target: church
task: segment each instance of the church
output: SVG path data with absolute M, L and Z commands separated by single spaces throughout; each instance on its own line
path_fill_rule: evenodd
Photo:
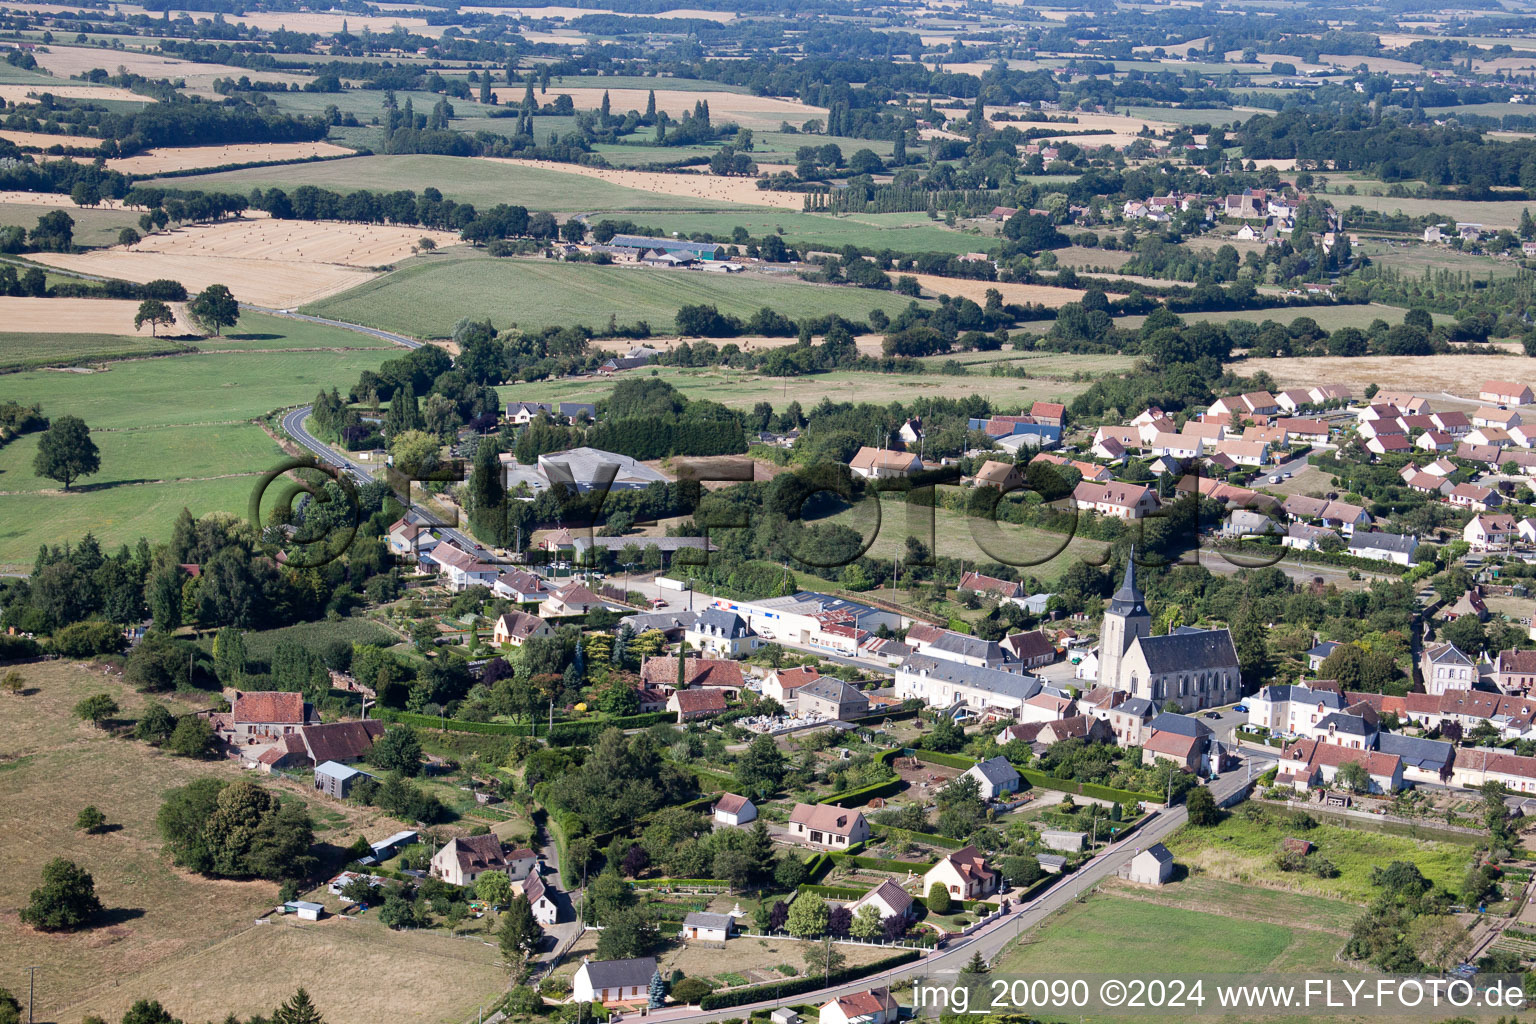
M 1149 700 L 1160 709 L 1171 700 L 1185 713 L 1236 702 L 1242 695 L 1242 682 L 1237 655 L 1229 629 L 1207 630 L 1179 627 L 1164 636 L 1150 636 L 1150 617 L 1136 579 L 1135 556 L 1133 548 L 1120 589 L 1115 592 L 1103 619 L 1098 656 L 1098 682 Z

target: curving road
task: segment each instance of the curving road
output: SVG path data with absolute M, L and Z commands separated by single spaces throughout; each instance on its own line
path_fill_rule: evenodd
M 375 479 L 371 468 L 347 458 L 308 432 L 304 425 L 314 409 L 311 403 L 289 411 L 282 418 L 282 427 L 296 443 L 315 455 L 324 464 L 335 467 L 361 483 L 371 483 Z M 336 327 L 388 341 L 410 349 L 420 348 L 426 343 L 402 335 L 337 320 L 295 313 L 284 310 L 242 304 L 242 308 L 270 315 Z M 467 534 L 446 524 L 422 507 L 412 504 L 409 513 L 415 521 L 431 526 L 460 547 L 489 561 L 492 556 Z

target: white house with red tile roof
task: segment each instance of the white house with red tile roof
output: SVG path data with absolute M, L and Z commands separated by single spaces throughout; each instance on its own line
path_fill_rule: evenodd
M 1491 426 L 1507 429 L 1513 426 L 1520 425 L 1523 421 L 1522 414 L 1513 410 L 1483 406 L 1475 410 L 1471 417 L 1471 424 L 1472 428 Z
M 1518 527 L 1513 515 L 1480 513 L 1474 516 L 1463 529 L 1463 538 L 1474 550 L 1483 551 L 1507 547 L 1518 535 Z
M 1536 399 L 1530 386 L 1521 383 L 1502 380 L 1488 380 L 1483 385 L 1479 395 L 1479 401 L 1506 406 L 1520 406 L 1532 404 Z
M 956 899 L 981 899 L 998 891 L 1001 879 L 999 872 L 989 866 L 983 856 L 974 845 L 968 845 L 941 858 L 923 875 L 922 892 L 927 894 L 935 883 L 943 884 L 946 890 Z
M 839 997 L 819 1007 L 818 1016 L 821 1024 L 894 1024 L 900 1017 L 900 1006 L 887 990 L 882 988 Z
M 874 906 L 879 913 L 882 921 L 891 917 L 910 918 L 915 904 L 914 898 L 892 879 L 886 878 L 856 900 L 848 904 L 848 909 L 855 917 L 864 906 Z
M 841 808 L 834 805 L 796 803 L 789 818 L 787 833 L 790 839 L 805 845 L 827 850 L 846 849 L 850 846 L 867 841 L 870 835 L 869 824 L 860 811 Z
M 1294 788 L 1303 789 L 1315 784 L 1332 785 L 1340 768 L 1349 763 L 1358 763 L 1366 770 L 1369 780 L 1369 792 L 1385 794 L 1403 789 L 1403 762 L 1397 755 L 1330 744 L 1318 739 L 1296 741 L 1281 753 L 1280 768 L 1282 772 L 1290 771 L 1297 777 Z
M 1503 750 L 1484 748 L 1462 748 L 1457 750 L 1451 778 L 1451 784 L 1471 788 L 1477 788 L 1488 782 L 1500 782 L 1514 792 L 1536 792 L 1536 757 L 1519 756 Z
M 431 876 L 453 885 L 462 886 L 472 885 L 480 875 L 490 872 L 507 874 L 509 867 L 500 839 L 494 833 L 484 835 L 453 838 L 431 858 L 430 867 Z
M 676 713 L 678 722 L 685 722 L 722 713 L 727 709 L 724 691 L 716 689 L 686 689 L 674 691 L 668 698 L 667 710 Z
M 1156 512 L 1161 503 L 1155 491 L 1145 486 L 1114 481 L 1107 483 L 1099 483 L 1085 480 L 1079 482 L 1074 489 L 1073 498 L 1079 507 L 1100 514 L 1123 519 L 1139 519 Z
M 767 676 L 762 687 L 763 696 L 773 699 L 786 708 L 795 702 L 797 691 L 802 687 L 820 678 L 820 674 L 816 669 L 804 666 L 791 669 L 779 669 Z
M 1503 504 L 1503 497 L 1491 488 L 1467 482 L 1456 485 L 1446 496 L 1446 500 L 1453 505 L 1470 508 L 1479 513 Z

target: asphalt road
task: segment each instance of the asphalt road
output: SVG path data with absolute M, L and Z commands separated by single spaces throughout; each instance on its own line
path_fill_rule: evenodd
M 308 432 L 304 425 L 314 409 L 312 405 L 305 405 L 288 412 L 282 419 L 282 427 L 294 441 L 312 453 L 323 463 L 341 470 L 360 483 L 371 483 L 375 479 L 371 468 L 344 456 Z M 410 349 L 421 348 L 426 343 L 402 335 L 336 320 L 300 314 L 284 310 L 242 304 L 243 308 L 271 315 L 331 326 L 389 341 Z M 467 551 L 489 557 L 488 553 L 467 534 L 443 523 L 440 519 L 418 505 L 412 505 L 409 513 L 414 521 L 434 527 L 443 535 Z
M 1130 838 L 1100 854 L 1079 871 L 1065 877 L 1022 909 L 1017 909 L 992 924 L 916 962 L 848 984 L 794 995 L 790 1001 L 817 1005 L 837 997 L 915 977 L 958 972 L 977 951 L 990 963 L 1018 935 L 1040 924 L 1088 890 L 1111 877 L 1140 851 L 1168 837 L 1185 823 L 1187 815 L 1182 805 L 1158 813 Z M 648 1012 L 647 1018 L 663 1021 L 707 1022 L 744 1017 L 754 1010 L 777 1008 L 781 1000 L 766 1001 L 707 1012 L 691 1007 L 670 1008 Z M 1211 785 L 1212 794 L 1220 804 L 1248 786 L 1247 766 L 1224 775 Z

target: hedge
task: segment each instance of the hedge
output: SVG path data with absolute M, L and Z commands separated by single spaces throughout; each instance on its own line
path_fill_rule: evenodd
M 636 887 L 697 886 L 722 886 L 729 887 L 729 881 L 721 879 L 697 879 L 660 878 L 656 879 L 631 880 L 630 884 Z
M 864 804 L 871 798 L 892 794 L 900 790 L 903 784 L 901 778 L 894 778 L 859 788 L 831 794 L 814 801 L 818 804 L 834 804 L 845 807 L 853 803 Z
M 1274 747 L 1284 747 L 1284 741 L 1281 737 L 1263 735 L 1243 729 L 1236 729 L 1235 734 L 1238 739 Z
M 961 770 L 967 770 L 975 766 L 977 762 L 974 758 L 948 754 L 920 749 L 916 749 L 914 753 L 918 760 Z
M 734 792 L 736 785 L 736 780 L 734 776 L 690 764 L 673 761 L 672 763 L 691 773 L 701 782 L 720 787 L 723 792 Z
M 545 815 L 545 825 L 549 830 L 556 846 L 558 865 L 562 886 L 567 891 L 572 891 L 580 887 L 580 876 L 569 860 L 568 845 L 570 840 L 567 822 L 561 822 L 562 812 L 546 810 Z
M 469 722 L 388 709 L 378 709 L 374 714 L 385 721 L 438 730 L 465 732 L 487 735 L 547 737 L 551 745 L 569 745 L 593 739 L 607 728 L 631 729 L 644 728 L 657 723 L 675 721 L 675 713 L 665 711 L 610 718 L 556 723 L 552 726 L 541 723 Z
M 911 862 L 899 860 L 834 853 L 831 858 L 838 864 L 850 864 L 867 869 L 895 873 L 910 871 L 920 874 L 925 873 L 932 867 L 932 863 Z
M 1028 769 L 1017 769 L 1022 777 L 1033 785 L 1083 796 L 1125 803 L 1147 802 L 1152 803 L 1163 803 L 1162 795 L 1117 789 L 1093 783 L 1062 779 L 1040 772 Z
M 843 886 L 831 886 L 807 883 L 803 883 L 797 889 L 802 893 L 810 893 L 837 900 L 855 900 L 864 896 L 867 890 Z
M 955 839 L 935 834 L 919 832 L 871 823 L 872 834 L 887 837 L 897 837 L 906 838 L 914 842 L 921 842 L 953 850 L 962 849 L 967 843 L 963 840 Z
M 712 993 L 702 998 L 699 1005 L 701 1011 L 729 1008 L 760 1001 L 775 1000 L 853 982 L 920 959 L 921 951 L 909 948 L 898 954 L 865 965 L 840 969 L 822 977 L 802 977 L 722 992 Z

